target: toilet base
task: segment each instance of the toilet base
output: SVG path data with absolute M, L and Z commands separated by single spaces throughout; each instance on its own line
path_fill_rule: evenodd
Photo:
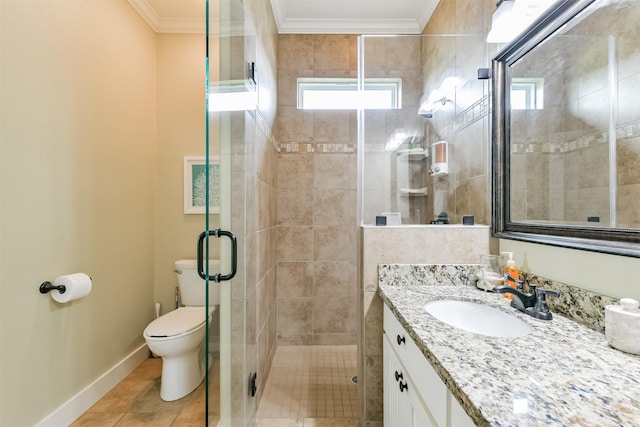
M 176 357 L 163 357 L 162 364 L 162 371 L 160 397 L 165 401 L 172 401 L 180 399 L 184 397 L 193 391 L 200 385 L 203 380 L 205 375 L 204 362 L 204 345 L 198 351 L 193 352 Z

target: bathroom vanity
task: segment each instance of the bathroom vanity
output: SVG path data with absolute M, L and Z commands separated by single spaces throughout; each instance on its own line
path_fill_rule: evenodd
M 473 427 L 474 423 L 447 388 L 436 372 L 426 360 L 418 347 L 386 304 L 384 310 L 383 370 L 385 388 L 384 393 L 384 427 L 403 426 L 440 426 Z
M 620 352 L 608 346 L 604 335 L 557 314 L 549 321 L 535 319 L 512 308 L 508 300 L 497 294 L 481 291 L 472 286 L 444 281 L 417 266 L 403 270 L 410 273 L 407 277 L 384 273 L 382 269 L 394 266 L 382 266 L 378 293 L 384 301 L 384 392 L 385 426 L 400 425 L 451 426 L 532 426 L 611 425 L 640 426 L 640 357 Z M 428 302 L 443 299 L 469 301 L 494 307 L 530 325 L 532 330 L 527 335 L 515 338 L 494 337 L 469 332 L 442 322 L 427 313 L 424 307 Z

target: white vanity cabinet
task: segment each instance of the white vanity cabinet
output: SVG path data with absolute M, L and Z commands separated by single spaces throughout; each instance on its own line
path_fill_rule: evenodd
M 385 304 L 384 308 L 383 371 L 384 403 L 384 427 L 412 427 L 468 427 L 475 426 L 473 422 L 451 394 L 445 385 L 389 308 Z
M 418 389 L 406 370 L 400 362 L 387 337 L 386 336 L 383 343 L 384 349 L 384 379 L 384 427 L 391 427 L 401 426 L 412 427 L 437 427 L 430 416 L 425 404 L 418 393 Z

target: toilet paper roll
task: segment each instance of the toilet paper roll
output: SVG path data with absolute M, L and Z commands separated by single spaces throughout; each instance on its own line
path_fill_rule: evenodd
M 57 277 L 54 282 L 55 287 L 62 285 L 66 288 L 64 294 L 57 290 L 51 291 L 51 297 L 56 301 L 60 303 L 64 303 L 81 298 L 89 294 L 92 288 L 92 283 L 91 279 L 87 274 L 81 273 L 76 273 Z

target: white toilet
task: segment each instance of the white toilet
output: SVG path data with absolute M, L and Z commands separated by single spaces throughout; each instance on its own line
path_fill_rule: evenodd
M 206 298 L 205 281 L 198 275 L 196 260 L 177 260 L 175 264 L 181 300 L 184 306 L 159 317 L 146 327 L 143 334 L 149 348 L 153 352 L 163 358 L 160 397 L 167 402 L 182 398 L 197 388 L 205 376 L 205 302 Z M 219 284 L 209 281 L 209 316 L 211 316 L 219 304 Z M 209 260 L 209 275 L 217 274 L 219 270 L 219 260 Z

